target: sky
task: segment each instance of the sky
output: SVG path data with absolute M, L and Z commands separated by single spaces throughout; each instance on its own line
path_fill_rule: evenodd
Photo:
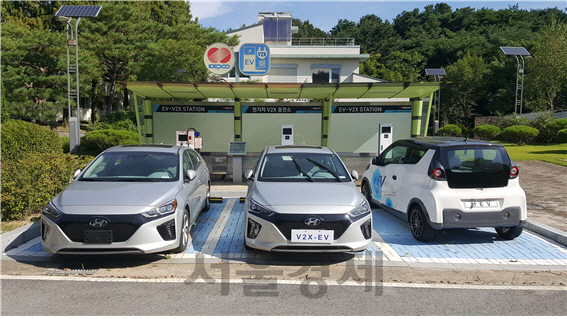
M 246 1 L 230 0 L 190 0 L 193 18 L 197 17 L 200 24 L 204 27 L 212 27 L 222 31 L 240 28 L 243 24 L 247 26 L 257 23 L 257 12 L 291 12 L 292 17 L 304 21 L 308 20 L 316 27 L 328 32 L 342 19 L 358 22 L 362 16 L 373 13 L 384 20 L 392 22 L 395 17 L 405 11 L 411 11 L 416 8 L 422 11 L 426 5 L 442 2 L 449 4 L 454 12 L 457 8 L 469 7 L 475 9 L 488 8 L 496 10 L 501 9 L 506 9 L 510 6 L 517 4 L 520 9 L 529 10 L 533 9 L 558 8 L 564 11 L 567 7 L 567 0 L 552 1 L 542 0 L 520 0 L 510 1 L 506 0 L 478 1 L 436 1 L 422 0 L 418 1 L 402 0 L 378 0 L 368 1 L 352 0 L 348 1 L 292 0 L 281 0 L 262 1 L 250 0 Z

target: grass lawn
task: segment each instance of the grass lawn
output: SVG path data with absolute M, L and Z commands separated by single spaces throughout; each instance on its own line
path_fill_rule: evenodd
M 551 163 L 563 166 L 567 166 L 567 143 L 561 144 L 532 145 L 518 146 L 515 144 L 509 143 L 497 142 L 504 145 L 509 155 L 513 161 L 535 161 L 537 160 Z

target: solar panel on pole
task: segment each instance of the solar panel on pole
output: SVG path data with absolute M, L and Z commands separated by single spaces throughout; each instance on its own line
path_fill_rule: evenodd
M 426 73 L 426 75 L 433 76 L 445 76 L 446 74 L 446 73 L 445 69 L 440 68 L 438 69 L 425 69 Z
M 73 6 L 63 5 L 57 12 L 54 16 L 77 17 L 96 17 L 99 13 L 101 9 L 101 6 Z
M 530 56 L 530 53 L 523 47 L 500 47 L 500 48 L 505 55 L 518 56 Z

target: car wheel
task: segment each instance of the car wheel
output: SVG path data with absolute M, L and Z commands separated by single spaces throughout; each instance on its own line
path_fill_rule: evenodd
M 436 232 L 428 223 L 424 214 L 422 210 L 419 206 L 415 205 L 410 209 L 410 215 L 409 219 L 411 231 L 415 239 L 422 242 L 426 242 L 432 239 Z
M 367 182 L 363 182 L 361 186 L 361 192 L 371 205 L 373 205 L 372 202 L 372 196 L 371 192 L 370 187 Z
M 181 224 L 180 237 L 180 243 L 178 247 L 176 249 L 172 250 L 174 253 L 180 253 L 184 252 L 187 248 L 189 239 L 190 226 L 189 217 L 189 213 L 186 209 L 184 212 L 182 226 Z
M 501 238 L 509 240 L 513 239 L 517 237 L 522 233 L 523 229 L 523 227 L 518 226 L 515 226 L 511 227 L 495 227 L 495 229 L 498 234 Z
M 203 207 L 202 211 L 206 212 L 207 211 L 210 209 L 210 186 L 209 184 L 207 191 L 204 207 Z

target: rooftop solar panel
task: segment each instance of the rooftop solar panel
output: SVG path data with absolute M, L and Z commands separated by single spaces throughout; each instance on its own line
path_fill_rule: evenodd
M 519 56 L 530 56 L 530 53 L 523 47 L 500 47 L 504 54 L 508 55 Z
M 441 76 L 447 75 L 445 69 L 440 68 L 438 69 L 425 69 L 426 73 L 426 75 Z
M 101 9 L 101 6 L 71 6 L 63 5 L 57 12 L 54 16 L 77 17 L 96 17 L 99 13 Z

